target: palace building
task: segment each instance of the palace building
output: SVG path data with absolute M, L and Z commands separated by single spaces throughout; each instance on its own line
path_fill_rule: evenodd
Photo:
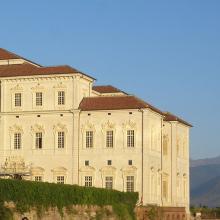
M 150 104 L 113 86 L 94 86 L 95 79 L 88 75 L 69 66 L 59 66 L 45 67 L 20 56 L 0 48 L 0 156 L 1 174 L 20 173 L 24 179 L 65 184 L 75 184 L 88 187 L 98 187 L 130 192 L 134 191 L 139 192 L 140 200 L 144 205 L 156 205 L 164 207 L 183 207 L 189 213 L 189 140 L 191 124 L 168 112 L 163 112 Z

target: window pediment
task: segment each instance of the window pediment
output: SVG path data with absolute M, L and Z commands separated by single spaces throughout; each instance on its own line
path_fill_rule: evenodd
M 64 167 L 57 167 L 51 170 L 51 171 L 57 174 L 63 174 L 67 172 L 67 169 Z
M 129 166 L 125 167 L 121 169 L 124 174 L 127 175 L 132 175 L 136 174 L 137 168 L 138 167 L 132 166 Z
M 45 134 L 45 131 L 42 125 L 36 124 L 32 126 L 31 127 L 31 133 L 34 134 L 38 132 L 43 132 L 41 133 Z
M 101 169 L 100 170 L 103 175 L 115 175 L 116 169 L 115 167 L 111 166 L 106 166 Z
M 46 88 L 38 83 L 37 85 L 31 88 L 34 92 L 41 91 L 42 91 Z
M 122 124 L 123 129 L 124 131 L 130 129 L 134 129 L 135 131 L 137 126 L 136 123 L 130 120 Z
M 60 82 L 52 88 L 57 89 L 66 89 L 66 85 L 64 84 L 62 83 L 64 82 Z
M 9 128 L 10 135 L 11 134 L 15 133 L 19 133 L 23 134 L 23 130 L 22 127 L 16 124 L 12 126 Z
M 18 84 L 14 87 L 10 89 L 12 90 L 10 91 L 15 92 L 22 92 L 23 90 L 22 86 Z
M 34 175 L 42 175 L 43 174 L 45 170 L 41 167 L 32 167 L 31 170 L 31 174 Z
M 59 123 L 55 125 L 54 125 L 53 129 L 55 133 L 56 132 L 62 131 L 67 132 L 68 131 L 66 125 L 62 124 L 63 123 Z
M 85 166 L 80 168 L 80 172 L 84 172 L 88 173 L 96 171 L 94 170 L 96 169 L 90 166 Z
M 116 125 L 114 124 L 116 123 L 111 123 L 109 120 L 105 123 L 104 123 L 101 125 L 102 129 L 103 132 L 107 130 L 115 130 Z
M 81 131 L 83 132 L 87 130 L 92 130 L 93 132 L 97 131 L 95 129 L 95 125 L 93 124 L 89 121 L 87 121 L 83 126 L 82 124 Z

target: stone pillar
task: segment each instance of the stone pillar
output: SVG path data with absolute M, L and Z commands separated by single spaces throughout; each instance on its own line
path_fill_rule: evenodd
M 79 184 L 79 135 L 80 129 L 79 125 L 80 119 L 80 111 L 78 110 L 73 110 L 73 138 L 72 144 L 73 143 L 72 149 L 73 147 L 72 154 L 72 162 L 73 166 L 72 175 L 73 175 L 72 182 L 74 184 Z
M 177 122 L 171 122 L 171 164 L 171 181 L 170 185 L 171 195 L 171 203 L 173 207 L 176 207 L 177 203 L 176 198 L 177 198 L 176 191 L 176 187 L 177 181 L 176 183 L 177 171 Z

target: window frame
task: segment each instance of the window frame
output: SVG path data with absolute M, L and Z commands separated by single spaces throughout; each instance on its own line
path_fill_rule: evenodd
M 84 186 L 87 187 L 93 187 L 93 176 L 91 175 L 89 176 L 84 176 Z
M 106 148 L 108 148 L 109 149 L 114 148 L 114 130 L 106 130 Z
M 22 136 L 20 132 L 15 132 L 14 135 L 14 150 L 20 150 L 22 146 Z
M 35 149 L 39 150 L 43 149 L 43 132 L 39 131 L 40 132 L 35 132 Z
M 135 176 L 133 175 L 127 175 L 126 178 L 126 192 L 134 192 L 135 190 Z
M 22 106 L 22 93 L 20 92 L 15 92 L 14 95 L 14 107 L 17 108 L 21 108 Z M 19 97 L 16 96 L 19 95 Z
M 65 139 L 66 139 L 65 131 L 58 131 L 57 134 L 57 148 L 60 149 L 65 149 L 65 145 L 66 141 Z
M 86 130 L 85 133 L 85 148 L 88 149 L 93 149 L 94 147 L 94 131 L 92 130 Z
M 127 145 L 128 148 L 134 148 L 135 146 L 135 130 L 133 129 L 127 129 L 126 135 Z
M 34 176 L 34 181 L 37 182 L 43 182 L 43 176 L 39 175 L 35 175 L 37 176 Z
M 57 106 L 65 106 L 66 102 L 66 97 L 65 92 L 66 94 L 65 90 L 58 90 L 57 93 Z
M 59 184 L 65 184 L 65 176 L 63 175 L 57 175 L 56 178 L 56 183 Z
M 43 105 L 43 92 L 39 91 L 35 92 L 35 106 L 38 107 L 42 107 Z M 41 96 L 38 96 L 39 95 Z
M 114 177 L 112 176 L 105 176 L 105 189 L 112 190 L 114 187 Z

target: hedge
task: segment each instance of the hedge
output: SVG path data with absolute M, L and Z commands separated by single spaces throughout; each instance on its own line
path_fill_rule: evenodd
M 5 201 L 8 202 L 12 201 L 15 203 L 17 211 L 23 213 L 27 211 L 32 207 L 36 207 L 39 213 L 46 209 L 50 207 L 57 207 L 62 215 L 63 207 L 69 207 L 72 205 L 95 205 L 103 207 L 103 206 L 110 205 L 112 206 L 115 213 L 119 219 L 135 219 L 134 210 L 136 204 L 138 199 L 138 193 L 127 193 L 121 192 L 114 190 L 110 190 L 95 188 L 82 187 L 75 185 L 65 185 L 50 183 L 44 183 L 19 180 L 0 179 L 0 219 L 5 219 L 10 213 L 3 205 Z

